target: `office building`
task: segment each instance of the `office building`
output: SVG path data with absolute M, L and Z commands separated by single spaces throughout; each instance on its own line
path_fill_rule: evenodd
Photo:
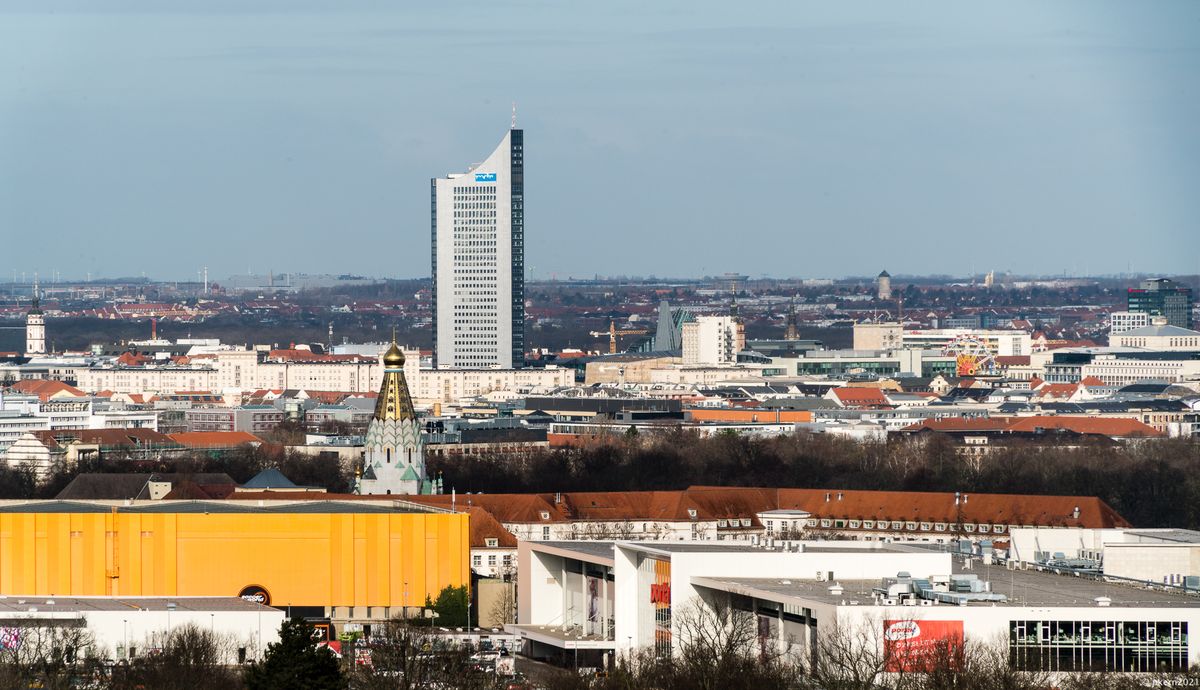
M 520 636 L 525 654 L 567 664 L 600 665 L 614 657 L 640 652 L 671 656 L 693 642 L 698 629 L 685 623 L 725 607 L 754 626 L 759 648 L 801 665 L 854 662 L 887 672 L 917 672 L 935 667 L 938 647 L 976 644 L 998 649 L 1016 670 L 1061 673 L 1084 671 L 1180 672 L 1200 661 L 1200 642 L 1193 633 L 1200 622 L 1200 601 L 1176 589 L 1148 589 L 1111 583 L 1086 568 L 1031 569 L 1016 561 L 992 565 L 998 555 L 988 544 L 962 542 L 961 558 L 945 551 L 904 543 L 764 540 L 759 544 L 581 541 L 519 542 L 519 622 L 505 627 Z
M 485 160 L 466 171 L 431 180 L 432 266 L 434 309 L 434 361 L 437 368 L 512 368 L 521 366 L 524 359 L 524 203 L 523 130 L 512 128 L 497 147 Z
M 1127 311 L 1166 317 L 1169 325 L 1190 329 L 1194 328 L 1192 315 L 1193 303 L 1192 290 L 1169 279 L 1143 280 L 1138 288 L 1129 288 L 1127 294 Z
M 706 365 L 729 365 L 737 363 L 737 354 L 745 348 L 744 326 L 736 316 L 701 316 L 682 325 L 682 358 L 685 365 L 701 364 Z
M 1142 312 L 1119 311 L 1109 314 L 1110 336 L 1115 336 L 1125 332 L 1151 325 L 1150 324 L 1150 314 Z

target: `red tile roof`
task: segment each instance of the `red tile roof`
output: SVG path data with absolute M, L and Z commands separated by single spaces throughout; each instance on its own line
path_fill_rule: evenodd
M 1028 366 L 1031 362 L 1031 357 L 1028 355 L 1018 356 L 1009 356 L 999 355 L 994 357 L 996 364 L 1002 367 L 1015 366 Z
M 11 385 L 10 389 L 15 392 L 30 395 L 35 395 L 44 402 L 57 395 L 62 398 L 62 394 L 78 397 L 86 396 L 84 392 L 79 389 L 59 381 L 36 379 L 28 379 L 15 382 Z
M 1027 417 L 997 417 L 966 419 L 958 418 L 928 419 L 905 428 L 909 432 L 926 430 L 945 433 L 980 432 L 994 432 L 1005 433 L 1020 432 L 1031 433 L 1039 430 L 1062 429 L 1085 435 L 1100 435 L 1112 438 L 1156 437 L 1164 434 L 1137 420 L 1117 417 L 1040 415 Z
M 1069 398 L 1078 392 L 1079 384 L 1069 383 L 1053 383 L 1041 386 L 1038 390 L 1040 397 Z
M 771 510 L 802 510 L 817 518 L 839 518 L 882 521 L 1058 526 L 1097 528 L 1129 527 L 1129 523 L 1103 501 L 1094 497 L 968 493 L 966 501 L 956 505 L 953 492 L 857 491 L 853 490 L 694 486 L 682 491 L 613 492 L 572 492 L 556 494 L 470 494 L 454 497 L 456 510 L 471 512 L 473 546 L 482 546 L 486 537 L 497 536 L 495 526 L 484 521 L 476 529 L 475 522 L 485 515 L 502 524 L 546 524 L 579 521 L 709 521 L 733 518 L 748 518 L 758 527 L 756 514 Z M 288 500 L 381 500 L 380 496 L 319 494 L 288 494 Z M 451 495 L 403 496 L 406 501 L 449 509 Z M 279 499 L 279 495 L 245 491 L 230 497 L 241 500 Z M 502 538 L 501 547 L 511 543 Z M 1080 517 L 1073 517 L 1076 506 Z M 688 510 L 696 510 L 694 519 Z
M 897 521 L 1052 526 L 1100 528 L 1127 527 L 1132 526 L 1103 501 L 1094 497 L 1022 495 L 968 493 L 966 501 L 956 504 L 954 492 L 835 491 L 818 489 L 779 489 L 779 508 L 804 510 L 816 517 Z M 1080 509 L 1079 518 L 1073 517 L 1076 506 Z
M 192 448 L 232 448 L 244 444 L 262 444 L 263 440 L 247 432 L 241 431 L 210 431 L 206 432 L 182 432 L 173 434 L 169 437 L 184 446 Z
M 379 361 L 374 358 L 360 355 L 334 355 L 318 354 L 308 350 L 287 349 L 270 350 L 267 359 L 275 361 L 294 361 L 330 363 L 356 362 L 369 363 Z
M 885 406 L 889 404 L 881 389 L 874 387 L 839 387 L 831 390 L 842 405 L 848 407 L 879 406 Z
M 1104 435 L 1112 438 L 1153 437 L 1163 436 L 1163 433 L 1135 419 L 1111 417 L 1065 416 L 1015 417 L 1008 431 L 1033 431 L 1037 429 L 1065 429 L 1081 434 Z
M 118 428 L 112 429 L 48 430 L 30 431 L 44 446 L 52 450 L 62 448 L 72 443 L 93 444 L 105 447 L 149 447 L 178 448 L 180 444 L 176 442 L 169 436 L 153 430 L 138 428 Z

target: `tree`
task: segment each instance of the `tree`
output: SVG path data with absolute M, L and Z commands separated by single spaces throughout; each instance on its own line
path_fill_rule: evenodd
M 483 625 L 502 625 L 515 622 L 517 607 L 516 594 L 519 574 L 514 571 L 507 577 L 502 592 L 494 601 L 491 609 L 488 613 L 488 620 Z
M 461 586 L 447 586 L 440 591 L 436 599 L 431 602 L 427 599 L 427 605 L 437 613 L 438 623 L 443 626 L 452 627 L 467 627 L 468 599 L 468 590 L 467 585 Z
M 343 677 L 337 658 L 326 648 L 318 647 L 313 628 L 302 620 L 297 618 L 283 622 L 280 632 L 280 641 L 268 645 L 264 660 L 251 665 L 245 676 L 246 687 L 252 690 L 341 690 L 347 687 L 347 679 Z
M 164 690 L 217 690 L 240 687 L 241 679 L 225 663 L 231 655 L 233 643 L 230 639 L 212 633 L 191 623 L 173 629 L 162 643 L 161 653 L 139 657 L 122 672 L 114 672 L 113 690 L 124 688 L 158 688 Z
M 449 644 L 445 638 L 429 634 L 427 629 L 409 625 L 401 619 L 391 619 L 375 631 L 369 642 L 364 645 L 369 662 L 355 667 L 350 673 L 356 690 L 409 690 L 417 688 L 446 687 L 470 690 L 496 687 L 497 676 L 484 670 L 477 670 L 469 649 Z
M 65 690 L 73 686 L 74 679 L 89 674 L 88 658 L 93 656 L 94 639 L 87 627 L 61 626 L 46 622 L 41 624 L 4 629 L 0 641 L 0 688 L 25 688 L 36 687 L 48 690 Z

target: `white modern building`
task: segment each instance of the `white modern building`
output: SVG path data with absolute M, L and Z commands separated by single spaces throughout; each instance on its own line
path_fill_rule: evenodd
M 725 365 L 737 363 L 737 355 L 745 346 L 744 327 L 735 316 L 699 316 L 693 321 L 684 323 L 682 327 L 682 359 L 684 365 Z
M 945 349 L 959 342 L 967 340 L 980 342 L 994 356 L 1015 356 L 1030 355 L 1032 351 L 1032 338 L 1029 332 L 1013 330 L 971 329 L 961 328 L 906 330 L 902 333 L 902 346 L 906 348 Z
M 1011 530 L 1009 558 L 1028 564 L 1077 570 L 1100 571 L 1106 577 L 1200 591 L 1200 531 L 1163 528 L 1155 529 L 1019 528 Z
M 509 368 L 522 366 L 524 358 L 524 201 L 523 131 L 514 127 L 487 158 L 466 171 L 431 180 L 432 230 L 432 269 L 434 308 L 434 353 L 436 367 Z
M 1115 336 L 1125 332 L 1150 325 L 1150 314 L 1143 312 L 1118 311 L 1109 314 L 1110 336 Z
M 1110 345 L 1116 347 L 1129 347 L 1160 351 L 1200 351 L 1200 332 L 1167 324 L 1165 317 L 1152 316 L 1150 325 L 1128 330 L 1111 337 Z
M 678 653 L 706 616 L 724 608 L 755 631 L 747 655 L 778 654 L 809 668 L 833 657 L 843 666 L 861 663 L 871 673 L 929 670 L 941 645 L 997 645 L 1016 670 L 1178 672 L 1200 661 L 1200 640 L 1193 634 L 1200 623 L 1200 599 L 1180 592 L 1111 583 L 1093 576 L 1062 574 L 995 562 L 990 558 L 901 543 L 791 542 L 786 547 L 652 542 L 522 542 L 519 548 L 519 622 L 505 627 L 522 636 L 525 654 L 568 664 L 575 655 L 580 665 L 599 666 L 626 652 Z
M 24 434 L 31 431 L 136 428 L 157 430 L 158 415 L 157 411 L 108 409 L 99 409 L 96 401 L 91 398 L 55 399 L 43 401 L 35 396 L 0 394 L 0 455 Z
M 18 639 L 32 629 L 85 629 L 92 639 L 92 647 L 81 651 L 85 657 L 127 660 L 156 653 L 161 649 L 168 634 L 185 626 L 193 626 L 216 635 L 221 642 L 218 649 L 220 663 L 231 665 L 261 659 L 268 645 L 279 641 L 279 631 L 286 615 L 285 611 L 235 597 L 66 597 L 29 595 L 0 597 L 0 617 L 4 622 L 0 635 Z

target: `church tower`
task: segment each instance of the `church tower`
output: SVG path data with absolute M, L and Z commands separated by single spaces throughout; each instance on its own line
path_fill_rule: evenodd
M 789 302 L 786 320 L 786 324 L 784 340 L 797 340 L 799 336 L 795 307 L 795 296 L 793 296 Z
M 26 356 L 46 355 L 44 314 L 40 307 L 38 285 L 35 280 L 33 292 L 32 304 L 26 318 L 26 343 L 25 352 Z
M 366 433 L 364 469 L 355 492 L 361 494 L 421 494 L 426 474 L 423 442 L 420 424 L 416 416 L 403 370 L 405 357 L 393 338 L 391 346 L 383 356 L 384 374 L 373 416 Z

